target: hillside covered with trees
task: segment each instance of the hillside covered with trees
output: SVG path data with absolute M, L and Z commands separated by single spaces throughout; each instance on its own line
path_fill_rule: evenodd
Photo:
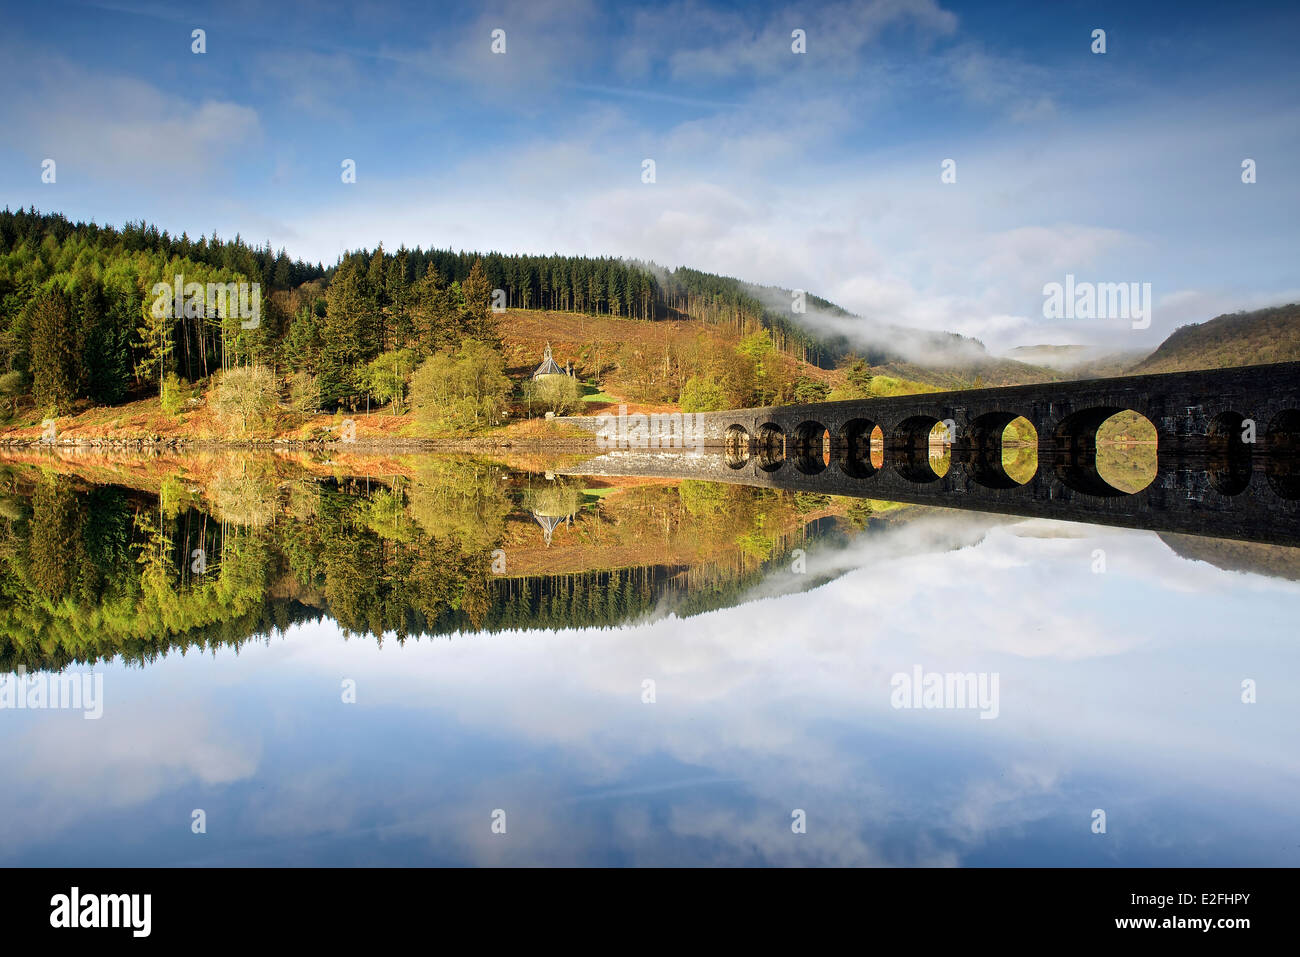
M 673 270 L 610 258 L 507 255 L 400 248 L 350 252 L 329 268 L 293 260 L 282 250 L 214 237 L 175 236 L 145 223 L 130 223 L 119 230 L 31 210 L 0 212 L 0 398 L 6 414 L 32 420 L 153 397 L 174 417 L 207 405 L 238 435 L 254 433 L 280 410 L 304 415 L 318 410 L 352 412 L 380 407 L 433 415 L 445 429 L 464 432 L 495 423 L 506 409 L 581 411 L 581 388 L 559 397 L 527 394 L 505 374 L 526 372 L 536 356 L 505 357 L 503 326 L 520 314 L 588 315 L 659 327 L 690 322 L 690 336 L 650 350 L 643 332 L 612 336 L 612 342 L 576 342 L 575 371 L 595 387 L 604 376 L 618 375 L 641 400 L 697 409 L 818 399 L 869 380 L 857 358 L 825 344 L 762 304 L 745 283 L 684 268 Z M 255 285 L 258 314 L 252 321 L 211 290 Z M 836 362 L 858 375 L 826 374 Z M 814 308 L 835 308 L 811 296 Z
M 409 434 L 466 434 L 544 412 L 581 413 L 623 402 L 693 411 L 1049 380 L 1067 373 L 987 355 L 975 341 L 934 333 L 932 364 L 891 354 L 887 344 L 855 354 L 842 336 L 820 337 L 797 324 L 795 314 L 771 307 L 789 293 L 695 270 L 610 258 L 516 255 L 415 248 L 357 250 L 328 266 L 289 259 L 287 252 L 233 238 L 174 236 L 142 221 L 118 228 L 69 221 L 59 214 L 0 211 L 0 425 L 32 427 L 45 420 L 151 400 L 164 418 L 150 420 L 157 430 L 239 438 L 278 434 L 319 414 L 384 411 L 411 423 Z M 1300 307 L 1293 305 L 1186 326 L 1133 369 L 1110 368 L 1101 373 L 1170 371 L 1300 358 Z M 574 375 L 534 384 L 528 380 L 545 344 Z M 808 310 L 842 321 L 857 318 L 817 296 L 807 296 Z M 233 290 L 252 288 L 256 317 L 237 308 Z
M 1206 322 L 1183 326 L 1170 335 L 1154 352 L 1128 370 L 1132 374 L 1187 371 L 1300 360 L 1300 303 L 1222 315 Z

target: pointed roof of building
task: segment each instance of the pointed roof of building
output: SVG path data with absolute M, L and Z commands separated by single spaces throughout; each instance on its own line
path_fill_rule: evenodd
M 543 530 L 546 547 L 550 548 L 552 541 L 553 530 L 566 522 L 566 516 L 561 516 L 543 515 L 535 511 L 531 514 Z
M 567 373 L 553 360 L 551 347 L 548 341 L 545 350 L 544 358 L 542 363 L 533 374 L 534 379 L 547 375 L 563 375 Z

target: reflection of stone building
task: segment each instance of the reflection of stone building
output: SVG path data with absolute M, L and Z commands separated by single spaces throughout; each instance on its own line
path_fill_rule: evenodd
M 546 546 L 550 547 L 554 530 L 559 526 L 571 520 L 571 516 L 566 516 L 544 515 L 534 511 L 532 515 L 542 528 Z
M 576 488 L 555 483 L 538 489 L 528 489 L 525 493 L 525 505 L 543 530 L 546 546 L 550 547 L 554 530 L 562 524 L 572 524 L 573 518 L 581 506 L 581 492 Z

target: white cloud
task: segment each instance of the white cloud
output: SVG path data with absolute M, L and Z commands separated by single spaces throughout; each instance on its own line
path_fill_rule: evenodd
M 30 155 L 56 159 L 60 181 L 96 179 L 103 183 L 166 184 L 193 183 L 198 175 L 219 170 L 233 155 L 253 149 L 261 140 L 262 131 L 256 110 L 237 103 L 216 99 L 186 100 L 136 78 L 100 74 L 56 57 L 30 62 L 31 84 L 14 93 L 10 117 L 10 142 Z

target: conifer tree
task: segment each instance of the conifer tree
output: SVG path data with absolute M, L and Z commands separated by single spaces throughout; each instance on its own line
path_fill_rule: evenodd
M 463 301 L 462 328 L 465 335 L 486 342 L 499 343 L 499 336 L 492 307 L 492 288 L 488 279 L 481 259 L 476 259 L 467 277 L 461 285 L 461 292 Z
M 136 328 L 138 339 L 134 345 L 144 353 L 133 368 L 137 380 L 148 385 L 156 382 L 161 396 L 163 378 L 165 374 L 167 361 L 173 350 L 172 332 L 173 320 L 169 314 L 172 310 L 161 305 L 156 310 L 153 302 L 148 297 L 141 303 L 141 325 Z
M 365 317 L 372 306 L 363 293 L 362 282 L 354 261 L 350 259 L 336 274 L 328 289 L 326 314 L 322 329 L 322 345 L 319 361 L 321 403 L 328 407 L 355 395 L 359 390 L 355 373 L 365 357 L 362 334 Z
M 39 406 L 52 407 L 60 414 L 67 411 L 76 395 L 80 369 L 75 343 L 72 304 L 69 296 L 61 290 L 51 289 L 35 300 L 31 320 L 31 355 L 34 396 Z

